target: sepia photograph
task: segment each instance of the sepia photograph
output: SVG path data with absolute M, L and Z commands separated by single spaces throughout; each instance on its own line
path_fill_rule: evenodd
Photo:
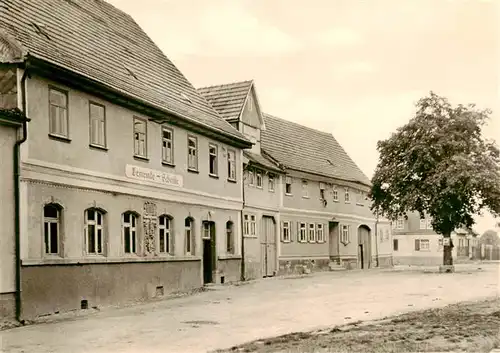
M 500 0 L 0 0 L 0 353 L 356 353 L 443 352 L 500 353 Z

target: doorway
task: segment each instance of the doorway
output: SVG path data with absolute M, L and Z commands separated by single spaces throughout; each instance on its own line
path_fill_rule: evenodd
M 340 260 L 339 239 L 339 223 L 330 221 L 329 224 L 329 254 L 330 260 L 334 261 L 336 263 L 340 264 Z
M 277 259 L 276 257 L 277 253 L 276 248 L 276 224 L 274 218 L 269 216 L 263 216 L 262 221 L 261 230 L 262 228 L 261 237 L 261 253 L 262 277 L 268 277 L 276 275 L 276 263 Z
M 371 266 L 371 244 L 370 229 L 365 225 L 361 225 L 358 229 L 358 260 L 359 268 L 364 269 L 369 269 Z
M 215 227 L 215 222 L 209 221 L 204 221 L 203 224 L 203 282 L 205 284 L 209 283 L 213 283 L 214 276 L 214 272 L 216 268 L 216 250 Z

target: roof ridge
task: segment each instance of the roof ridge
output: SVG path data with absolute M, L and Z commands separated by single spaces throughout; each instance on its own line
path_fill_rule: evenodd
M 272 118 L 296 125 L 313 131 L 326 135 L 334 137 L 332 132 L 327 132 L 317 129 L 289 120 L 264 112 L 263 114 L 265 119 L 267 117 Z
M 220 87 L 225 87 L 239 84 L 246 83 L 251 83 L 255 80 L 251 79 L 249 80 L 247 80 L 234 82 L 223 84 L 219 84 L 207 86 L 199 87 L 195 89 L 197 90 L 207 89 L 211 88 Z

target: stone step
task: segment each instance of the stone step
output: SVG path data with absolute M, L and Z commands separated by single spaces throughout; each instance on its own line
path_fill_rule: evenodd
M 331 262 L 330 264 L 329 262 L 329 267 L 330 271 L 341 271 L 348 270 L 345 267 L 339 264 Z

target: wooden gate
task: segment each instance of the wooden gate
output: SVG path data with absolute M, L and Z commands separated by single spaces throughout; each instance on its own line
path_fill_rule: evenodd
M 261 240 L 261 255 L 262 275 L 263 277 L 274 276 L 276 273 L 276 226 L 274 218 L 267 216 L 263 216 L 261 225 L 261 229 L 262 229 L 260 238 Z

